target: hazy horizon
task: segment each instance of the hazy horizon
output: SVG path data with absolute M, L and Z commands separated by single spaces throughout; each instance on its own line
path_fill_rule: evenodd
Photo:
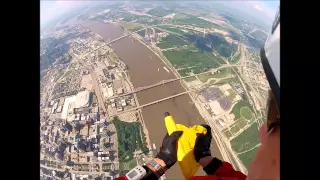
M 263 23 L 270 26 L 274 18 L 276 12 L 279 6 L 279 0 L 272 0 L 268 1 L 211 1 L 213 2 L 207 1 L 187 1 L 196 3 L 203 4 L 211 3 L 212 5 L 217 4 L 221 5 L 235 13 L 237 11 L 243 15 L 249 18 L 258 20 Z M 82 1 L 63 1 L 59 0 L 53 1 L 48 1 L 40 0 L 40 21 L 41 27 L 46 25 L 49 22 L 55 20 L 65 13 L 74 11 L 76 9 L 96 4 L 110 2 L 110 3 L 121 2 L 126 2 L 124 1 Z M 171 1 L 174 2 L 179 2 L 177 1 Z

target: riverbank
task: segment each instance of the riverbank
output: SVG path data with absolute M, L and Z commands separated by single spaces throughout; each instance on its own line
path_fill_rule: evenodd
M 127 65 L 128 64 L 130 80 L 135 88 L 151 85 L 164 80 L 176 78 L 176 75 L 172 72 L 170 67 L 164 62 L 152 51 L 135 39 L 130 37 L 127 37 L 110 44 L 120 59 Z M 162 145 L 162 140 L 166 133 L 164 122 L 164 112 L 170 112 L 173 116 L 176 122 L 187 126 L 191 126 L 197 124 L 202 124 L 206 123 L 195 106 L 189 95 L 183 95 L 176 98 L 159 103 L 142 109 L 142 114 L 144 121 L 149 133 L 151 144 L 155 142 L 157 149 Z M 150 89 L 137 93 L 137 98 L 140 104 L 148 103 L 162 98 L 180 93 L 186 91 L 179 81 L 177 81 Z M 95 24 L 92 27 L 88 26 L 92 31 L 98 34 L 106 40 L 116 38 L 121 36 L 123 32 L 121 28 L 109 27 L 113 25 Z M 183 179 L 180 167 L 176 165 L 169 170 L 167 174 L 168 179 Z M 221 158 L 220 152 L 214 151 L 212 154 L 216 157 Z M 216 142 L 213 141 L 212 147 L 217 147 Z M 202 175 L 205 173 L 201 170 L 197 174 Z M 163 67 L 165 67 L 171 71 L 167 72 Z

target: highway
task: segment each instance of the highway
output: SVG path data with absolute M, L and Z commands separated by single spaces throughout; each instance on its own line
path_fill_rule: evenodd
M 102 163 L 100 164 L 108 164 L 113 163 L 111 164 L 116 164 L 116 162 L 111 162 L 111 160 L 108 162 L 99 161 L 95 162 L 74 162 L 75 165 L 79 164 L 78 165 L 86 164 L 91 165 L 98 164 Z M 47 161 L 50 161 L 60 163 L 60 165 L 66 165 L 66 163 L 68 162 L 59 160 L 51 159 L 47 159 Z M 44 159 L 39 159 L 42 160 L 46 160 Z
M 100 109 L 102 108 L 102 109 L 105 114 L 105 121 L 109 121 L 108 116 L 109 118 L 108 112 L 107 114 L 107 109 L 105 105 L 99 84 L 97 79 L 97 75 L 95 73 L 93 68 L 88 66 L 85 66 L 85 62 L 81 59 L 83 59 L 83 56 L 80 57 L 82 58 L 77 58 L 78 62 L 86 67 L 89 71 L 92 78 L 92 82 L 95 93 L 97 97 Z M 117 153 L 118 151 L 118 142 L 117 135 L 116 133 L 110 137 L 111 141 L 109 142 L 113 143 L 111 149 L 116 151 Z M 113 123 L 111 123 L 107 128 L 108 130 L 112 132 L 116 132 L 116 129 Z M 118 162 L 118 158 L 116 155 L 115 160 L 117 162 Z M 116 169 L 120 168 L 117 165 Z M 101 110 L 100 111 L 101 113 Z
M 140 31 L 144 30 L 148 28 L 159 26 L 170 25 L 172 26 L 179 27 L 179 25 L 167 24 L 159 24 L 157 25 L 147 26 L 143 28 L 136 31 L 131 32 L 128 34 L 126 34 L 113 40 L 107 42 L 103 45 L 92 50 L 82 56 L 83 57 L 84 57 L 93 52 L 112 43 L 116 41 L 131 35 Z M 191 29 L 194 30 L 196 29 Z M 186 28 L 185 26 L 184 28 Z
M 84 171 L 79 171 L 69 170 L 70 173 L 82 174 L 86 174 L 90 175 L 95 174 L 101 174 L 100 172 L 96 172 Z M 53 170 L 63 172 L 67 171 L 64 169 L 62 169 L 50 167 L 40 164 L 40 167 L 45 168 L 49 170 Z
M 228 161 L 235 166 L 244 173 L 246 170 L 242 164 L 239 160 L 234 154 L 230 146 L 226 145 L 222 134 L 215 126 L 214 121 L 211 116 L 207 116 L 205 112 L 203 112 L 203 108 L 200 104 L 194 103 L 198 105 L 197 106 L 202 115 L 207 122 L 212 128 L 212 132 L 222 154 L 224 159 Z M 106 43 L 102 46 L 96 48 L 85 54 L 80 56 L 80 58 L 76 58 L 81 65 L 86 67 L 89 71 L 91 76 L 94 89 L 99 103 L 99 107 L 106 113 L 107 109 L 104 103 L 103 98 L 97 78 L 93 68 L 85 64 L 83 58 L 89 54 L 105 46 L 130 35 L 137 32 L 153 26 L 149 26 L 122 36 Z M 165 64 L 169 63 L 168 67 L 173 71 L 177 78 L 168 80 L 164 80 L 158 83 L 148 86 L 140 87 L 133 91 L 119 96 L 111 97 L 114 98 L 124 96 L 155 87 L 179 80 L 200 75 L 212 72 L 212 70 L 217 70 L 224 68 L 231 67 L 238 67 L 242 65 L 232 65 L 228 64 L 215 69 L 205 72 L 197 74 L 184 77 L 180 77 L 180 75 L 173 69 L 170 62 L 163 60 L 160 56 L 161 61 L 165 61 Z M 138 105 L 137 107 L 130 109 L 117 113 L 109 115 L 111 117 L 116 116 L 120 114 L 139 109 L 170 99 L 192 92 L 187 87 L 183 86 L 186 90 L 185 92 L 181 93 L 151 102 L 143 105 Z M 69 171 L 73 173 L 86 174 L 99 174 L 99 172 L 95 172 L 73 171 Z M 42 165 L 40 166 L 49 169 L 61 171 L 66 171 L 63 169 L 53 168 Z M 110 139 L 114 142 L 114 147 L 117 151 L 117 137 Z M 190 95 L 190 96 L 194 102 L 198 101 Z M 245 89 L 245 87 L 240 77 L 239 78 Z M 163 25 L 172 25 L 170 24 L 160 24 Z M 159 56 L 156 52 L 155 55 Z M 113 128 L 115 126 L 112 124 Z M 106 118 L 108 117 L 107 113 Z M 115 127 L 114 130 L 115 133 Z
M 230 162 L 234 167 L 235 168 L 243 172 L 246 172 L 246 168 L 243 165 L 239 160 L 238 158 L 233 152 L 230 145 L 227 145 L 226 141 L 224 138 L 223 134 L 217 129 L 215 124 L 214 121 L 215 121 L 219 118 L 213 117 L 212 117 L 202 105 L 201 101 L 197 99 L 193 96 L 190 96 L 199 111 L 203 117 L 207 124 L 209 124 L 212 129 L 212 134 L 217 144 L 219 151 L 220 151 L 224 161 Z
M 134 33 L 144 30 L 149 27 L 151 27 L 153 26 L 150 26 L 146 27 L 142 29 L 132 32 L 128 34 L 126 34 L 111 41 L 107 42 L 103 45 L 96 48 L 81 56 L 83 57 L 83 58 L 95 51 L 112 43 L 123 38 L 133 34 Z
M 243 87 L 247 97 L 253 102 L 254 102 L 252 98 L 248 93 L 248 90 L 246 86 L 245 85 L 244 81 L 242 77 L 243 77 L 243 74 L 239 73 L 239 74 L 238 73 L 236 70 L 233 70 L 236 75 L 237 75 L 240 82 L 242 86 Z M 241 56 L 239 61 L 238 64 L 242 64 L 246 61 L 245 58 L 244 48 L 242 45 L 240 49 L 241 51 Z M 246 84 L 252 89 L 253 89 L 249 83 L 247 82 Z M 253 109 L 255 113 L 256 114 L 257 114 L 256 110 L 254 107 Z M 240 69 L 239 69 L 239 72 L 242 70 Z M 241 78 L 240 76 L 241 74 Z
M 212 127 L 212 133 L 216 142 L 218 147 L 217 147 L 216 151 L 220 151 L 223 157 L 223 160 L 230 162 L 233 166 L 237 166 L 235 167 L 243 172 L 246 172 L 246 169 L 235 154 L 233 152 L 231 148 L 232 147 L 226 145 L 224 137 L 221 133 L 215 126 L 214 121 L 212 118 L 204 108 L 198 101 L 200 100 L 198 100 L 190 94 L 189 95 L 190 97 L 195 104 L 201 115 L 207 123 L 208 124 Z M 180 74 L 174 69 L 172 65 L 165 57 L 161 56 L 161 52 L 159 52 L 159 54 L 153 49 L 144 43 L 140 41 L 142 43 L 156 54 L 171 70 L 175 75 L 177 78 L 181 78 Z M 231 65 L 227 63 L 227 65 L 223 67 L 222 65 L 221 67 L 211 70 L 217 70 L 225 67 L 240 66 L 242 66 L 237 64 L 235 65 Z M 181 83 L 184 88 L 187 92 L 190 92 L 189 87 L 188 87 L 183 83 Z M 200 75 L 202 74 L 198 74 L 196 75 Z
M 123 38 L 133 34 L 140 31 L 144 30 L 148 28 L 159 26 L 167 26 L 182 27 L 188 29 L 194 30 L 196 31 L 198 30 L 194 29 L 191 28 L 178 25 L 168 24 L 160 24 L 156 25 L 148 26 L 142 29 L 124 35 L 111 41 L 107 42 L 102 46 L 98 47 L 83 55 L 81 55 L 81 60 L 89 54 L 90 54 L 95 51 L 112 43 Z M 69 65 L 68 67 L 64 73 L 63 76 L 61 76 L 59 80 L 55 81 L 54 85 L 52 86 L 54 87 L 56 83 L 60 81 L 63 78 L 64 74 L 68 71 Z M 93 75 L 96 77 L 94 77 L 91 75 L 93 79 L 93 85 L 94 87 L 97 85 L 96 75 Z M 194 75 L 190 76 L 188 76 L 181 78 L 175 80 L 177 80 L 194 76 Z M 50 100 L 52 92 L 52 90 L 49 94 L 49 96 L 48 100 Z M 102 108 L 105 111 L 103 112 L 107 112 L 106 110 L 103 103 Z M 83 66 L 87 67 L 83 61 L 79 64 L 83 64 Z M 95 91 L 101 91 L 100 90 L 99 88 L 97 89 L 95 88 Z M 98 99 L 100 105 L 100 101 L 98 95 L 97 95 Z M 196 75 L 201 75 L 202 73 L 198 74 Z M 202 74 L 209 73 L 207 72 L 206 72 Z M 156 87 L 154 86 L 153 86 L 149 88 Z M 224 68 L 223 66 L 220 68 Z M 93 71 L 90 73 L 94 73 Z M 169 82 L 165 82 L 168 83 L 170 83 Z M 135 92 L 130 93 L 131 94 Z M 169 81 L 171 82 L 173 81 Z M 160 83 L 159 85 L 161 85 Z M 148 89 L 147 87 L 146 89 Z M 143 90 L 145 90 L 144 88 Z M 98 93 L 96 92 L 96 94 Z M 122 96 L 124 96 L 123 94 Z M 53 91 L 53 88 L 52 89 Z
M 155 101 L 142 105 L 138 106 L 134 108 L 129 109 L 118 113 L 112 114 L 111 113 L 110 117 L 116 116 L 120 114 L 121 114 L 135 110 L 143 108 L 147 106 L 153 105 L 154 104 L 159 103 L 163 101 L 177 97 L 188 93 L 192 91 L 187 91 L 185 92 L 184 92 L 171 96 L 161 99 Z
M 189 94 L 190 97 L 197 107 L 197 108 L 204 119 L 212 128 L 212 133 L 216 142 L 218 146 L 218 151 L 220 151 L 223 157 L 223 160 L 225 160 L 229 162 L 238 169 L 242 171 L 242 172 L 246 172 L 246 168 L 244 166 L 233 152 L 230 145 L 228 146 L 225 141 L 224 137 L 220 131 L 215 127 L 214 120 L 204 108 L 195 97 L 192 96 L 192 93 Z M 161 60 L 167 65 L 176 76 L 176 77 L 181 78 L 180 74 L 174 69 L 172 65 L 165 57 L 161 57 L 156 53 Z M 243 66 L 238 64 L 230 65 L 230 64 L 226 62 L 227 65 L 217 68 L 210 70 L 217 70 L 226 67 L 241 66 Z M 187 86 L 183 83 L 181 83 L 183 87 L 184 87 L 186 91 L 189 91 L 189 87 Z
M 135 90 L 131 92 L 120 95 L 107 98 L 108 99 L 112 99 L 121 97 L 129 95 L 135 93 L 152 88 L 158 86 L 173 82 L 179 80 L 196 76 L 205 74 L 210 73 L 217 70 L 229 67 L 238 67 L 242 65 L 225 65 L 217 68 L 213 69 L 209 71 L 204 72 L 196 74 L 183 77 L 175 78 L 176 79 L 163 80 L 155 84 L 154 84 L 147 86 L 135 88 Z
M 204 32 L 190 27 L 180 26 L 182 25 L 166 24 L 159 24 L 157 25 L 147 26 L 143 28 L 129 33 L 117 38 L 107 42 L 103 45 L 96 48 L 83 55 L 81 55 L 82 57 L 83 58 L 95 51 L 112 43 L 116 41 L 131 35 L 133 35 L 133 34 L 146 29 L 149 28 L 159 26 L 171 26 L 183 28 L 196 31 L 202 32 Z

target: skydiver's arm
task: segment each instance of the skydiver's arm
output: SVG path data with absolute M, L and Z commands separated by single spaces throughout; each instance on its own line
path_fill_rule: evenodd
M 169 136 L 168 134 L 164 137 L 162 145 L 160 148 L 160 151 L 153 160 L 152 160 L 146 164 L 148 165 L 140 167 L 142 166 L 137 166 L 132 170 L 133 174 L 133 178 L 129 177 L 131 173 L 129 171 L 128 175 L 117 178 L 117 180 L 128 180 L 132 179 L 137 180 L 143 179 L 141 180 L 156 180 L 160 178 L 165 172 L 165 171 L 171 167 L 176 163 L 177 159 L 177 144 L 178 138 L 182 135 L 183 131 L 175 131 Z M 134 172 L 133 173 L 134 169 L 138 170 Z
M 140 179 L 142 180 L 158 180 L 157 175 L 146 166 L 141 166 L 146 170 L 146 174 L 145 176 Z M 124 175 L 125 176 L 121 176 L 117 178 L 115 179 L 117 180 L 129 180 L 129 179 L 128 177 Z
M 244 180 L 246 179 L 246 175 L 239 171 L 237 171 L 233 168 L 231 164 L 227 162 L 223 162 L 217 158 L 211 156 L 207 156 L 203 158 L 202 157 L 199 161 L 199 164 L 202 166 L 204 171 L 209 175 L 213 175 L 221 177 L 234 177 L 240 180 Z M 194 179 L 196 179 L 195 177 Z

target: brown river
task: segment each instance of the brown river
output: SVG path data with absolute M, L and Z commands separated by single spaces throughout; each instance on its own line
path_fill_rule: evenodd
M 175 76 L 171 71 L 167 72 L 163 67 L 167 67 L 168 70 L 170 70 L 154 53 L 137 40 L 129 37 L 125 37 L 111 44 L 112 47 L 121 60 L 125 62 L 128 65 L 129 69 L 130 78 L 135 88 L 154 84 L 163 80 L 176 78 Z M 164 112 L 170 112 L 176 122 L 187 126 L 191 126 L 199 124 L 204 124 L 205 122 L 192 102 L 191 98 L 187 94 L 175 98 L 171 100 L 164 101 L 160 103 L 146 107 L 142 111 L 143 117 L 149 132 L 151 143 L 155 143 L 158 150 L 161 145 L 162 140 L 166 133 L 164 122 Z M 185 91 L 179 81 L 177 81 L 160 86 L 139 92 L 137 95 L 140 105 L 150 102 Z M 123 31 L 121 28 L 114 25 L 91 21 L 91 22 L 86 21 L 82 24 L 101 36 L 106 40 L 110 39 L 113 40 L 122 35 Z M 168 171 L 166 173 L 168 179 L 184 179 L 179 166 L 175 165 Z M 212 150 L 212 155 L 221 159 L 221 153 Z M 217 149 L 216 141 L 215 143 L 214 139 L 211 145 L 212 149 Z M 204 175 L 202 168 L 196 175 Z

